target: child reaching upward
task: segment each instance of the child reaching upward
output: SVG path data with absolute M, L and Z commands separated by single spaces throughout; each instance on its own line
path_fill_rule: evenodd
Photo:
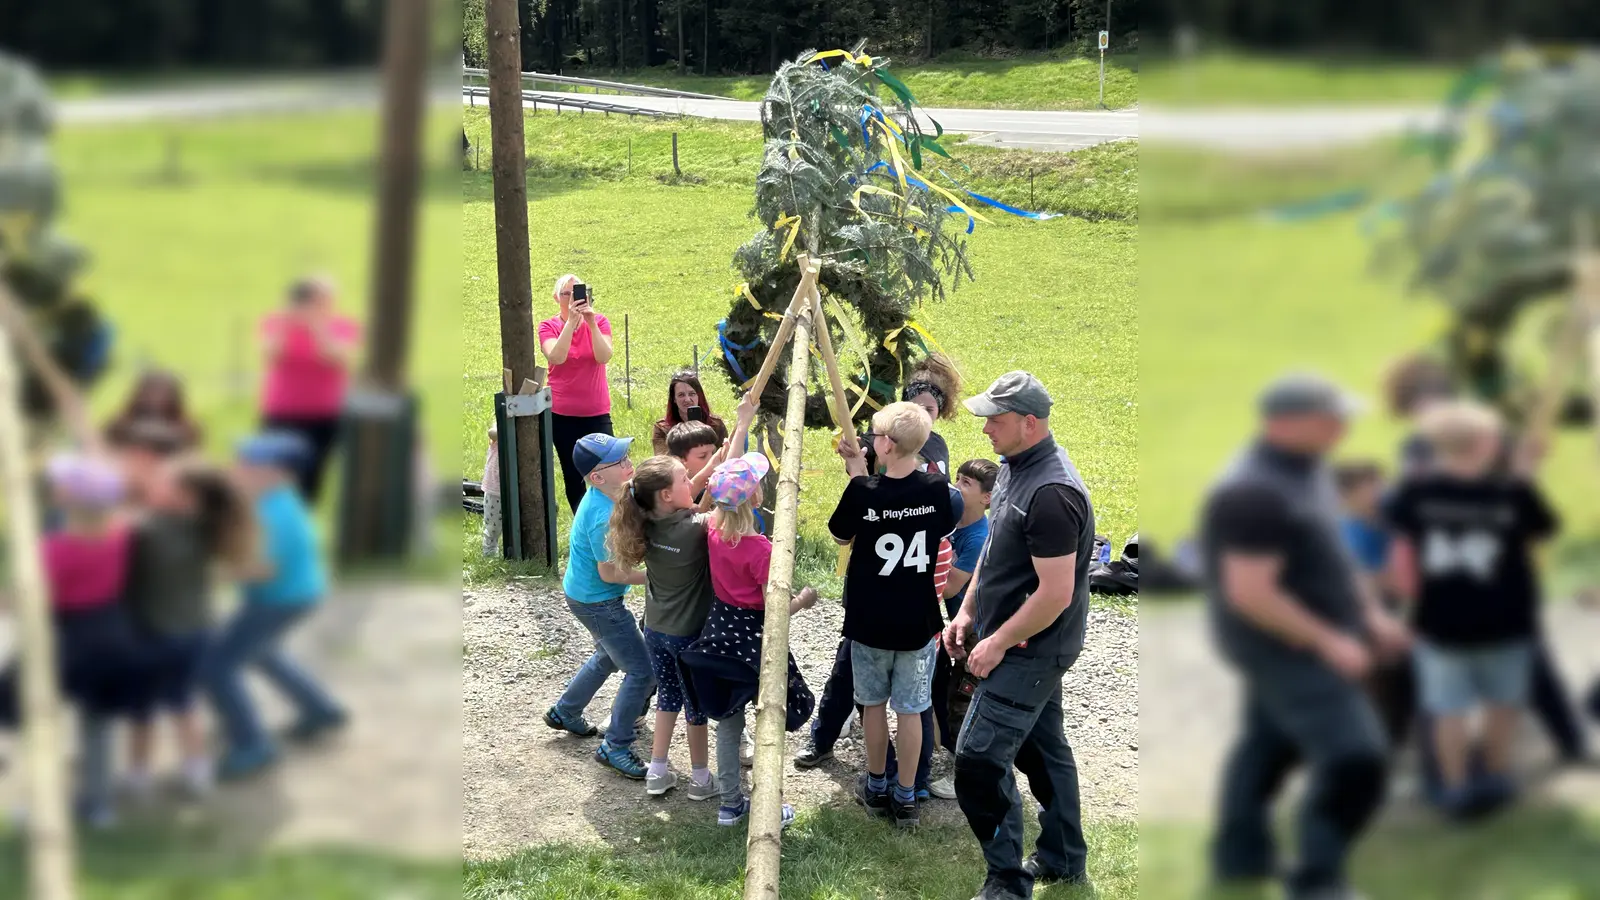
M 717 824 L 732 827 L 745 819 L 750 805 L 743 791 L 740 747 L 745 721 L 745 708 L 758 694 L 766 589 L 772 551 L 771 541 L 757 531 L 754 511 L 762 499 L 761 481 L 770 469 L 766 457 L 752 452 L 719 465 L 706 488 L 716 506 L 707 539 L 712 585 L 717 602 L 713 604 L 700 638 L 680 654 L 690 698 L 708 717 L 717 720 L 717 764 L 722 801 Z M 791 653 L 788 660 L 787 730 L 796 730 L 809 718 L 814 702 Z M 817 593 L 807 586 L 791 601 L 791 614 L 815 605 Z M 786 827 L 795 817 L 791 805 L 783 804 L 782 821 Z
M 707 537 L 708 515 L 697 512 L 696 491 L 684 462 L 674 455 L 660 455 L 640 463 L 611 516 L 606 544 L 616 565 L 627 571 L 645 565 L 647 584 L 643 637 L 657 683 L 657 709 L 651 760 L 645 777 L 647 794 L 659 797 L 677 785 L 677 776 L 668 770 L 668 753 L 678 713 L 684 712 L 693 773 L 688 791 L 691 800 L 707 800 L 720 794 L 708 768 L 707 718 L 685 698 L 678 662 L 682 652 L 698 638 L 714 600 Z M 749 396 L 740 406 L 738 424 L 731 440 L 741 441 L 756 410 Z M 692 421 L 675 427 L 672 433 L 689 426 L 706 426 Z M 705 458 L 712 457 L 708 447 L 694 450 Z
M 207 738 L 194 703 L 198 682 L 198 666 L 211 637 L 212 566 L 225 562 L 233 576 L 245 577 L 255 562 L 254 523 L 251 508 L 221 468 L 187 461 L 167 463 L 154 473 L 145 496 L 146 512 L 134 531 L 126 600 L 136 626 L 153 657 L 155 704 L 173 713 L 179 743 L 184 784 L 197 795 L 210 787 L 211 771 Z M 136 718 L 131 734 L 129 784 L 136 794 L 147 793 L 151 786 L 150 766 L 154 733 L 151 714 Z

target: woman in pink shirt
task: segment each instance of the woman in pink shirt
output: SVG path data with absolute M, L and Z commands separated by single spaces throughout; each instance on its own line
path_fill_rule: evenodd
M 552 397 L 552 442 L 560 460 L 566 496 L 574 513 L 585 492 L 585 479 L 573 463 L 573 449 L 580 438 L 593 433 L 614 434 L 606 366 L 613 354 L 610 322 L 594 310 L 592 292 L 574 274 L 563 275 L 556 281 L 553 293 L 561 314 L 540 322 L 538 332 L 541 349 L 549 364 L 549 381 Z
M 324 279 L 304 279 L 292 285 L 288 307 L 268 315 L 262 323 L 261 334 L 267 360 L 267 372 L 262 396 L 263 430 L 293 431 L 305 440 L 311 451 L 297 481 L 308 503 L 316 504 L 327 462 L 338 435 L 350 367 L 360 338 L 360 324 L 335 312 L 333 286 Z

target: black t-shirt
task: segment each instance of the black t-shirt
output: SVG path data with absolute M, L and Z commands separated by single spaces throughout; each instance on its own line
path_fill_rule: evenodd
M 1423 637 L 1447 646 L 1474 646 L 1519 639 L 1533 635 L 1538 591 L 1531 550 L 1532 543 L 1555 534 L 1557 519 L 1536 487 L 1523 480 L 1496 478 L 1468 481 L 1439 472 L 1404 481 L 1389 501 L 1385 515 L 1396 532 L 1411 541 L 1421 577 L 1414 626 Z
M 1040 488 L 1035 494 L 1023 526 L 1024 534 L 1030 556 L 1042 559 L 1062 557 L 1077 552 L 1081 533 L 1089 516 L 1088 502 L 1084 496 L 1063 484 L 1049 484 Z
M 884 476 L 862 476 L 851 480 L 829 522 L 829 531 L 839 540 L 854 541 L 846 574 L 845 592 L 852 600 L 846 607 L 843 635 L 847 638 L 877 649 L 899 651 L 919 650 L 943 628 L 942 604 L 935 591 L 934 572 L 941 539 L 953 532 L 956 524 L 947 483 L 936 474 L 919 472 L 897 479 Z

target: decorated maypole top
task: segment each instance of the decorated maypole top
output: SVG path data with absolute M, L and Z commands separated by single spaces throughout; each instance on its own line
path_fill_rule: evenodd
M 68 375 L 87 385 L 105 369 L 111 332 L 90 303 L 75 291 L 74 280 L 87 262 L 83 249 L 60 234 L 53 225 L 60 205 L 59 177 L 48 153 L 52 125 L 50 100 L 44 82 L 32 66 L 0 52 L 0 279 L 27 319 L 29 325 Z M 31 366 L 24 384 L 25 412 L 35 422 L 50 421 L 58 411 L 37 372 Z
M 923 300 L 941 300 L 961 277 L 974 278 L 964 242 L 977 223 L 991 221 L 974 208 L 982 203 L 1033 219 L 1052 218 L 1047 214 L 1026 213 L 965 190 L 934 159 L 957 165 L 940 142 L 944 128 L 931 118 L 932 134 L 923 129 L 912 92 L 887 69 L 887 60 L 873 58 L 856 50 L 807 51 L 779 68 L 760 107 L 765 147 L 756 185 L 754 214 L 765 228 L 737 250 L 733 263 L 743 281 L 735 287 L 728 317 L 718 325 L 723 367 L 737 386 L 750 385 L 801 277 L 798 258 L 802 252 L 820 260 L 819 285 L 856 423 L 893 400 L 916 361 L 937 349 L 933 337 L 913 317 Z M 809 394 L 805 426 L 823 429 L 837 425 L 821 384 Z M 766 383 L 761 408 L 775 418 L 783 413 L 785 399 L 781 376 Z

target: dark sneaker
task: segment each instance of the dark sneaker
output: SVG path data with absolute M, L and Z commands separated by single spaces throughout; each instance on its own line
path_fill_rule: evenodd
M 991 883 L 987 883 L 982 889 L 972 900 L 1027 900 L 1021 895 L 1013 892 Z
M 264 746 L 245 750 L 233 750 L 224 755 L 217 767 L 218 780 L 229 781 L 239 780 L 255 774 L 271 766 L 277 759 L 277 752 L 271 748 Z
M 868 775 L 859 775 L 854 798 L 865 807 L 870 815 L 876 817 L 890 817 L 892 813 L 890 807 L 891 799 L 888 790 L 877 793 L 870 792 Z
M 1034 880 L 1037 885 L 1048 885 L 1057 883 L 1077 885 L 1088 884 L 1087 874 L 1070 875 L 1045 868 L 1038 860 L 1037 854 L 1032 854 L 1023 862 L 1022 867 Z
M 804 769 L 815 768 L 824 762 L 834 758 L 834 752 L 831 748 L 823 749 L 818 749 L 813 740 L 808 739 L 806 745 L 794 759 L 795 766 Z
M 890 794 L 890 812 L 897 828 L 915 828 L 920 824 L 919 811 L 919 805 L 915 797 L 908 803 L 903 803 Z
M 581 715 L 570 718 L 562 718 L 556 707 L 552 707 L 545 713 L 544 720 L 545 724 L 552 729 L 565 731 L 580 737 L 590 737 L 595 736 L 600 732 L 595 727 L 584 719 Z
M 593 755 L 596 761 L 633 780 L 644 780 L 649 768 L 634 752 L 630 747 L 619 748 L 613 747 L 603 740 Z

